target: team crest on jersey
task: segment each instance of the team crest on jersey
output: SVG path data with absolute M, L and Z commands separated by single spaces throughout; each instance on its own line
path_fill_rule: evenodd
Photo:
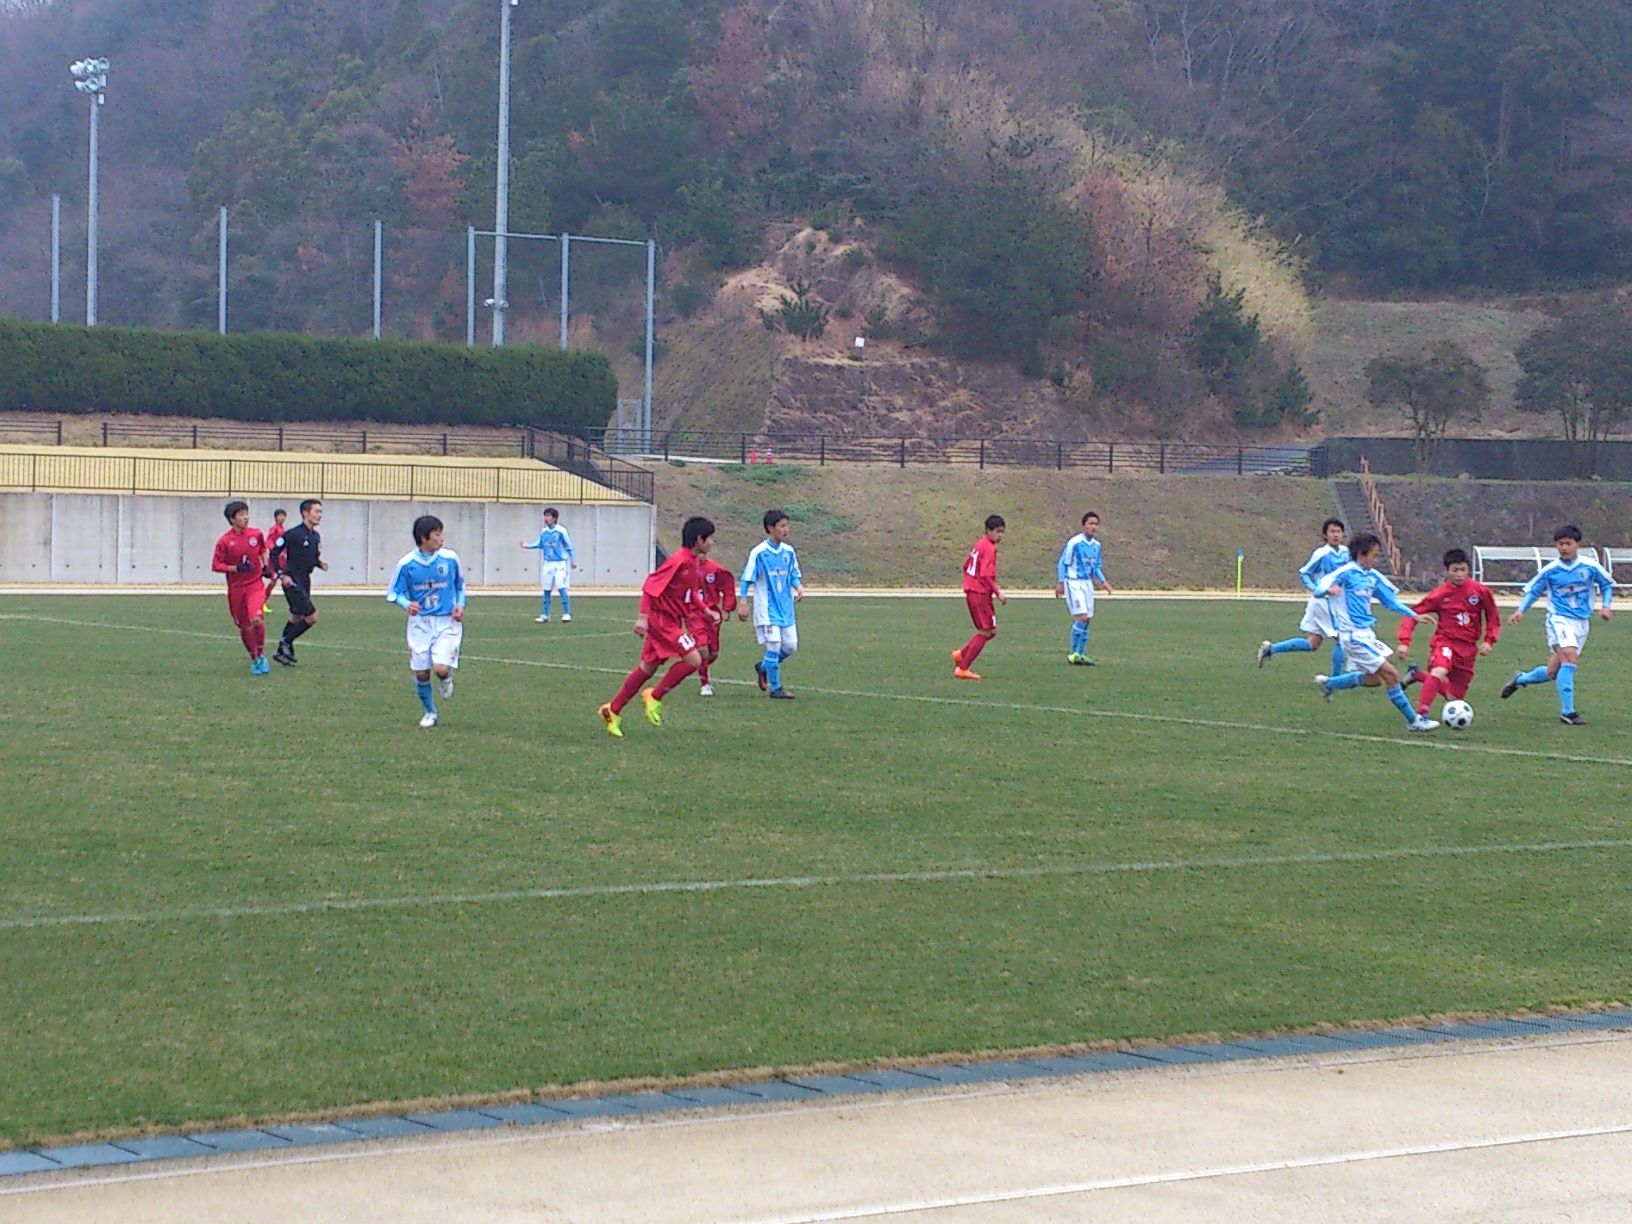
M 449 571 L 446 563 L 439 563 L 436 567 L 436 573 L 440 576 L 446 577 Z
M 1466 600 L 1470 606 L 1477 606 L 1480 602 L 1480 597 L 1477 595 L 1469 595 Z
M 716 575 L 712 573 L 705 576 L 705 581 L 710 584 L 716 583 Z

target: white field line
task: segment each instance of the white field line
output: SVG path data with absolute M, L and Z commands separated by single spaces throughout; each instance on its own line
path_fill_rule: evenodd
M 1177 872 L 1355 864 L 1495 855 L 1530 855 L 1632 849 L 1632 839 L 1597 839 L 1554 842 L 1384 848 L 1370 851 L 1327 851 L 1296 854 L 1069 864 L 1023 867 L 975 867 L 883 872 L 567 886 L 411 896 L 315 900 L 246 906 L 181 908 L 160 911 L 93 914 L 29 915 L 0 919 L 0 932 L 46 928 L 164 923 L 305 914 L 665 894 L 695 894 L 746 891 L 1043 879 Z
M 801 691 L 824 695 L 909 703 L 1060 715 L 1366 743 L 1403 748 L 1632 768 L 1632 759 L 1486 745 L 1415 735 L 1406 738 L 1376 734 L 1127 711 L 973 699 L 834 688 L 803 685 Z M 29 621 L 132 632 L 178 635 L 225 642 L 237 642 L 236 636 L 199 631 L 60 618 L 28 613 L 0 613 L 0 620 Z M 623 669 L 538 660 L 478 655 L 462 652 L 462 661 L 623 676 Z M 401 649 L 363 646 L 319 640 L 306 642 L 302 649 L 325 649 L 372 653 L 402 654 Z M 756 682 L 718 677 L 712 682 L 746 687 Z

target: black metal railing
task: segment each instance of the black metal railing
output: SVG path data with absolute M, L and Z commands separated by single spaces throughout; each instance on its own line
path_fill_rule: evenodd
M 526 430 L 518 428 L 462 430 L 455 428 L 243 422 L 235 421 L 209 421 L 190 424 L 155 422 L 107 421 L 100 426 L 101 446 L 162 446 L 187 449 L 247 449 L 277 451 L 327 451 L 331 453 L 479 455 L 526 457 Z
M 63 440 L 62 421 L 8 421 L 0 418 L 0 443 L 24 444 L 29 443 L 42 443 L 61 445 Z
M 527 427 L 524 453 L 526 457 L 556 466 L 649 504 L 655 503 L 655 473 L 608 452 L 583 435 L 559 429 Z

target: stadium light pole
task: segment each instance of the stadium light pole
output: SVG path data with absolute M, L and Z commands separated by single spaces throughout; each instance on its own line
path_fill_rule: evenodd
M 100 106 L 105 103 L 109 62 L 106 58 L 88 58 L 73 63 L 69 70 L 77 90 L 91 98 L 90 113 L 89 179 L 88 197 L 86 322 L 89 327 L 97 324 L 98 189 L 98 118 Z
M 500 52 L 498 140 L 496 176 L 494 292 L 487 304 L 493 311 L 492 345 L 502 348 L 505 338 L 505 312 L 507 308 L 507 246 L 510 151 L 509 129 L 510 117 L 510 76 L 511 8 L 516 6 L 518 0 L 501 0 L 501 41 Z
M 50 319 L 53 324 L 60 322 L 61 234 L 61 195 L 53 194 L 52 202 L 51 297 Z

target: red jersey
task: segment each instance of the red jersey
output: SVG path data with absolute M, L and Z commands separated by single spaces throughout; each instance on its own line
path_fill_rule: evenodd
M 700 625 L 707 619 L 701 611 L 702 599 L 698 560 L 688 548 L 681 547 L 669 556 L 643 583 L 640 607 L 641 614 L 664 619 L 683 626 L 690 620 Z
M 705 557 L 698 564 L 702 602 L 704 608 L 718 608 L 723 616 L 733 613 L 737 606 L 737 595 L 734 575 L 731 570 Z
M 276 556 L 282 549 L 282 537 L 287 529 L 287 524 L 283 527 L 279 527 L 275 524 L 265 529 L 263 534 L 266 544 L 268 560 L 273 563 L 273 568 L 276 569 L 275 560 Z
M 1412 606 L 1417 616 L 1431 612 L 1438 617 L 1434 638 L 1475 648 L 1481 637 L 1494 646 L 1499 637 L 1501 618 L 1493 593 L 1482 584 L 1470 578 L 1458 587 L 1446 581 Z M 1417 617 L 1402 618 L 1397 638 L 1402 647 L 1409 647 L 1417 622 Z
M 215 572 L 226 574 L 229 586 L 260 584 L 266 551 L 264 532 L 260 528 L 249 527 L 242 530 L 231 528 L 218 539 L 214 551 L 211 568 Z M 240 570 L 240 564 L 246 560 L 253 562 L 252 568 Z
M 997 590 L 997 561 L 996 544 L 986 535 L 975 543 L 966 559 L 963 570 L 963 589 L 966 594 L 994 594 Z

